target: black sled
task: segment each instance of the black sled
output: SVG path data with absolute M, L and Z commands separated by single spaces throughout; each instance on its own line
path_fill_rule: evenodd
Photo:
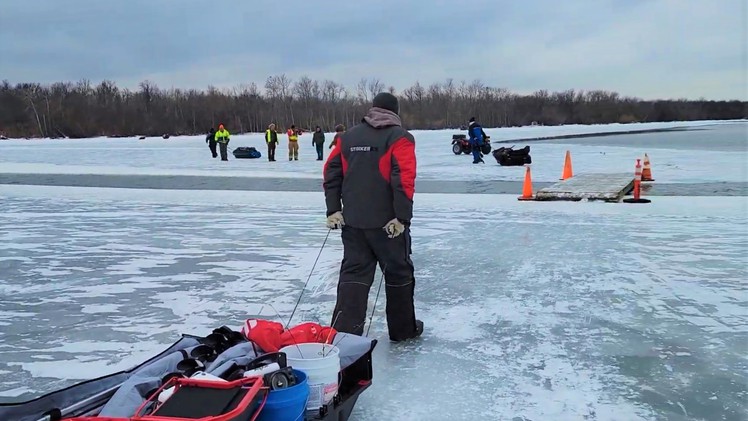
M 261 153 L 253 147 L 238 147 L 232 151 L 235 158 L 240 159 L 255 159 L 261 157 Z
M 530 145 L 518 150 L 514 150 L 513 147 L 501 147 L 493 151 L 493 155 L 499 165 L 504 166 L 521 166 L 532 162 L 530 154 Z
M 247 421 L 263 409 L 259 403 L 267 394 L 267 387 L 258 390 L 251 377 L 241 379 L 243 373 L 234 373 L 235 363 L 221 377 L 230 382 L 223 387 L 189 378 L 195 372 L 228 354 L 235 345 L 254 347 L 242 334 L 223 326 L 205 337 L 183 334 L 181 338 L 159 354 L 132 368 L 75 384 L 24 402 L 0 403 L 0 420 L 31 421 L 95 421 L 99 419 L 107 421 L 177 421 L 187 419 L 226 421 Z M 338 392 L 332 401 L 317 410 L 304 412 L 304 421 L 343 421 L 348 420 L 361 393 L 370 387 L 373 377 L 372 354 L 378 340 L 352 335 L 337 342 L 342 352 L 345 347 L 349 363 L 343 364 L 342 358 Z M 113 401 L 147 411 L 151 402 L 155 402 L 160 392 L 167 386 L 181 383 L 185 387 L 178 402 L 172 402 L 171 408 L 161 405 L 161 411 L 180 412 L 179 416 L 159 416 L 155 413 L 134 415 L 99 417 L 100 411 Z M 147 391 L 140 387 L 147 384 L 156 388 Z M 206 411 L 220 409 L 213 415 L 205 415 Z M 157 379 L 162 373 L 166 373 L 162 379 Z M 178 389 L 174 394 L 174 399 L 178 397 Z M 206 402 L 210 403 L 211 408 L 206 408 Z M 227 402 L 218 402 L 219 398 Z

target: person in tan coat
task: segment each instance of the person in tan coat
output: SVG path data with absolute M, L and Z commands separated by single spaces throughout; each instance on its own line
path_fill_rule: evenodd
M 295 125 L 291 125 L 287 132 L 288 139 L 289 157 L 289 161 L 294 160 L 298 160 L 298 150 L 299 152 L 298 138 L 300 131 L 295 128 Z

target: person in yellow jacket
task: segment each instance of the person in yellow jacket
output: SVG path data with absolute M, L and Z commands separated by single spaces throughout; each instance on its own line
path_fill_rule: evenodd
M 265 133 L 265 140 L 267 145 L 268 151 L 268 161 L 272 162 L 275 161 L 275 154 L 276 146 L 279 142 L 278 141 L 278 135 L 276 131 L 276 127 L 275 124 L 271 123 Z
M 298 160 L 298 152 L 299 148 L 298 143 L 298 138 L 299 132 L 295 127 L 295 125 L 291 125 L 287 132 L 289 144 L 289 161 L 294 160 Z
M 215 141 L 219 144 L 221 157 L 221 161 L 228 161 L 227 154 L 228 156 L 227 146 L 230 140 L 230 136 L 229 132 L 225 129 L 223 124 L 219 124 L 219 130 L 214 134 Z

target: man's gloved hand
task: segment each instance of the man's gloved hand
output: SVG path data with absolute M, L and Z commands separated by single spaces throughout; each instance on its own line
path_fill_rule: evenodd
M 337 229 L 342 228 L 345 224 L 342 213 L 340 211 L 336 211 L 336 212 L 328 216 L 326 222 L 326 226 L 331 229 Z
M 405 230 L 405 226 L 396 218 L 394 218 L 386 224 L 383 228 L 387 233 L 389 238 L 394 238 L 402 234 Z

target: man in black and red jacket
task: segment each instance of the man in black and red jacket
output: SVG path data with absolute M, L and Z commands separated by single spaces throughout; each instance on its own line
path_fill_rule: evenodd
M 359 124 L 339 136 L 337 144 L 326 161 L 323 172 L 327 212 L 327 226 L 332 229 L 340 228 L 344 251 L 339 275 L 337 302 L 332 317 L 332 325 L 337 331 L 363 335 L 368 295 L 374 280 L 377 262 L 384 269 L 388 331 L 391 341 L 400 341 L 420 336 L 423 330 L 423 323 L 415 318 L 414 299 L 414 267 L 411 258 L 410 222 L 413 214 L 413 201 L 416 173 L 415 141 L 413 136 L 402 127 L 397 97 L 383 91 L 375 97 L 372 106 Z

